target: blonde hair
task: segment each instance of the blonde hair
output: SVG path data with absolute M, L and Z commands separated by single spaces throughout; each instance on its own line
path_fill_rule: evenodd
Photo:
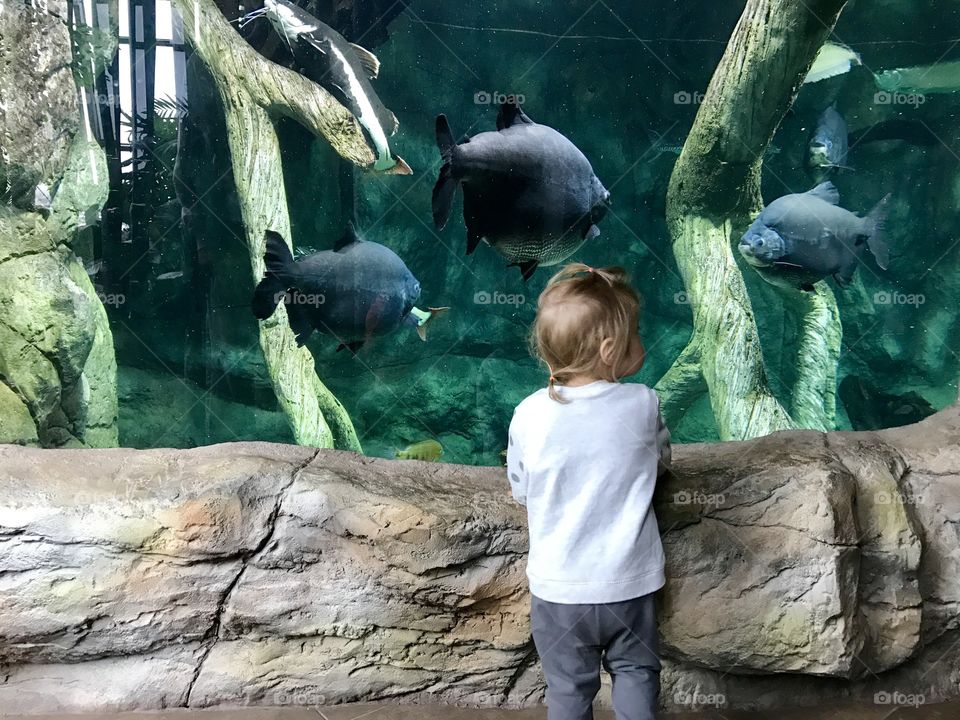
M 557 392 L 555 386 L 576 375 L 587 374 L 615 381 L 609 368 L 604 368 L 600 355 L 601 343 L 608 338 L 613 341 L 613 366 L 617 365 L 628 355 L 632 331 L 642 307 L 642 298 L 630 284 L 625 270 L 621 267 L 593 268 L 582 263 L 569 263 L 550 279 L 538 300 L 537 314 L 529 338 L 531 353 L 545 363 L 550 373 L 548 388 L 549 396 L 559 402 L 566 402 Z

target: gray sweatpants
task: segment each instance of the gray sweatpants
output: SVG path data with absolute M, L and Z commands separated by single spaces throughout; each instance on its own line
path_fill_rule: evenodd
M 654 593 L 625 601 L 601 604 L 558 604 L 532 596 L 531 607 L 532 634 L 540 658 L 547 684 L 546 696 L 548 720 L 593 720 L 592 703 L 600 687 L 600 665 L 610 674 L 612 679 L 612 700 L 617 720 L 654 720 L 659 690 L 659 644 Z

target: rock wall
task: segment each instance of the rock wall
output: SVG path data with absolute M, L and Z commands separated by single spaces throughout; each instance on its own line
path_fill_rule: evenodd
M 106 711 L 228 704 L 328 703 L 383 700 L 513 706 L 542 703 L 544 682 L 529 634 L 525 563 L 527 544 L 524 509 L 512 501 L 502 469 L 373 459 L 350 453 L 262 443 L 237 443 L 190 450 L 45 450 L 0 446 L 0 704 L 7 712 Z M 657 508 L 668 561 L 668 583 L 660 598 L 665 661 L 662 700 L 667 709 L 688 709 L 695 704 L 771 707 L 886 694 L 922 695 L 927 702 L 960 694 L 960 404 L 915 425 L 876 432 L 783 432 L 749 442 L 675 446 L 674 474 L 658 489 Z
M 71 244 L 85 226 L 94 221 L 107 196 L 108 180 L 104 152 L 83 127 L 75 82 L 65 2 L 52 1 L 41 3 L 20 2 L 0 12 L 0 244 L 0 442 L 50 446 L 99 447 L 117 445 L 116 365 L 112 337 L 104 306 Z M 49 196 L 37 203 L 37 187 Z

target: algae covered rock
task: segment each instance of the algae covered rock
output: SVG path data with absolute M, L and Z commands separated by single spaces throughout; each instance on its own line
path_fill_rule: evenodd
M 3 413 L 0 422 L 4 441 L 49 446 L 108 446 L 117 444 L 116 368 L 112 337 L 103 304 L 76 254 L 69 248 L 77 229 L 95 222 L 107 195 L 108 179 L 103 151 L 82 129 L 64 4 L 21 4 L 0 14 L 0 30 L 6 50 L 0 56 L 0 96 L 4 111 L 0 115 L 0 174 L 6 205 L 0 209 L 0 379 Z M 53 193 L 52 207 L 35 213 L 34 190 L 41 183 Z
M 36 185 L 45 181 L 51 188 L 61 175 L 66 162 L 72 138 L 80 125 L 73 74 L 69 32 L 65 23 L 66 2 L 34 3 L 7 4 L 0 16 L 0 35 L 3 39 L 4 52 L 0 53 L 0 141 L 3 151 L 0 155 L 0 187 L 5 201 L 27 209 L 31 209 Z

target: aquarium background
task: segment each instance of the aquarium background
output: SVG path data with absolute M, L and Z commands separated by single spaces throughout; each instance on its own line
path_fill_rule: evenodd
M 408 444 L 435 437 L 444 447 L 443 461 L 498 465 L 514 405 L 546 382 L 546 373 L 528 353 L 526 334 L 551 268 L 540 268 L 528 283 L 486 244 L 468 257 L 459 197 L 450 224 L 440 233 L 432 228 L 430 200 L 440 161 L 434 138 L 434 117 L 445 112 L 457 137 L 494 129 L 499 95 L 521 96 L 527 115 L 566 134 L 587 156 L 614 201 L 595 238 L 573 257 L 595 266 L 623 265 L 644 297 L 641 325 L 648 361 L 634 380 L 654 386 L 687 343 L 693 323 L 664 222 L 666 193 L 673 163 L 744 3 L 736 2 L 473 2 L 371 0 L 366 2 L 302 2 L 304 7 L 380 57 L 381 71 L 373 86 L 401 123 L 390 145 L 414 170 L 412 177 L 380 175 L 355 169 L 293 121 L 277 120 L 294 246 L 298 254 L 331 248 L 351 219 L 366 236 L 396 250 L 424 287 L 419 306 L 451 306 L 424 343 L 404 329 L 370 344 L 353 356 L 319 333 L 309 340 L 318 375 L 346 407 L 367 454 L 391 457 Z M 184 45 L 179 21 L 166 0 L 96 3 L 71 3 L 78 78 L 110 165 L 110 193 L 102 213 L 78 230 L 73 244 L 106 306 L 118 364 L 119 444 L 131 447 L 190 447 L 234 440 L 294 441 L 265 369 L 250 301 L 254 286 L 233 180 L 220 97 L 200 59 Z M 892 259 L 886 272 L 869 260 L 860 266 L 850 289 L 836 291 L 844 330 L 837 393 L 837 429 L 866 429 L 906 425 L 957 400 L 960 243 L 960 94 L 937 92 L 909 105 L 879 98 L 872 71 L 960 60 L 960 11 L 930 2 L 849 2 L 834 35 L 862 55 L 863 65 L 835 78 L 804 86 L 763 164 L 764 201 L 812 187 L 819 178 L 805 163 L 807 143 L 822 110 L 834 102 L 850 124 L 850 168 L 833 175 L 844 207 L 864 214 L 887 192 L 894 193 L 887 231 Z M 734 252 L 746 280 L 759 326 L 769 384 L 786 405 L 795 372 L 798 314 Z M 710 441 L 718 437 L 707 395 L 671 425 L 674 442 Z M 283 49 L 263 18 L 242 29 L 243 36 L 267 57 L 282 58 Z M 96 55 L 114 21 L 119 29 L 119 53 Z M 251 9 L 225 0 L 218 4 L 230 20 Z M 116 97 L 121 98 L 121 126 L 109 122 Z M 108 73 L 80 72 L 104 62 Z

